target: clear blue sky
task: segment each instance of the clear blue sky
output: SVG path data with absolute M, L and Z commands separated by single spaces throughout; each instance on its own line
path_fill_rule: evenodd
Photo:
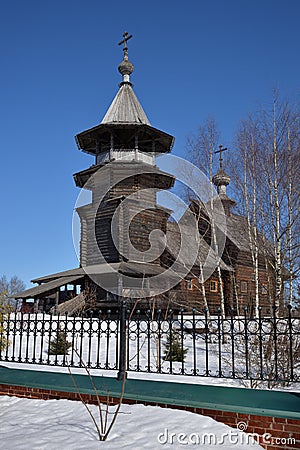
M 72 242 L 72 212 L 78 193 L 71 175 L 93 163 L 92 157 L 78 151 L 74 139 L 74 135 L 99 123 L 117 90 L 120 79 L 117 67 L 122 58 L 122 50 L 117 45 L 125 29 L 134 35 L 129 44 L 129 55 L 136 68 L 132 78 L 135 91 L 153 125 L 175 136 L 174 153 L 184 157 L 186 137 L 211 114 L 215 117 L 222 132 L 222 144 L 229 146 L 239 121 L 260 104 L 272 100 L 272 88 L 278 88 L 282 96 L 299 97 L 300 81 L 300 1 L 296 0 L 160 0 L 143 1 L 57 0 L 13 0 L 2 2 L 0 24 L 1 67 L 0 76 L 1 94 L 0 111 L 1 141 L 1 192 L 0 275 L 18 275 L 29 287 L 31 278 L 78 266 Z

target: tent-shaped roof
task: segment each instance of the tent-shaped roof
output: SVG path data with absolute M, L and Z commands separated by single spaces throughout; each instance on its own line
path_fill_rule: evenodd
M 102 124 L 122 124 L 126 123 L 133 124 L 142 124 L 151 125 L 145 113 L 132 88 L 131 83 L 122 83 L 119 90 L 107 111 L 101 123 Z
M 119 72 L 123 75 L 123 80 L 117 93 L 102 120 L 101 123 L 94 127 L 77 134 L 75 138 L 79 149 L 87 153 L 96 155 L 106 151 L 111 148 L 111 142 L 113 138 L 115 148 L 132 148 L 132 141 L 135 146 L 135 139 L 138 139 L 139 150 L 144 152 L 161 153 L 169 152 L 172 148 L 174 141 L 174 137 L 162 131 L 151 126 L 150 122 L 133 90 L 130 80 L 130 75 L 134 69 L 133 65 L 128 61 L 128 55 L 127 48 L 125 45 L 124 50 L 124 59 L 119 66 Z

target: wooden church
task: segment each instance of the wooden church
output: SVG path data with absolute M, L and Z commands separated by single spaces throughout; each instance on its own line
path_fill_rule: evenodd
M 74 175 L 76 187 L 91 191 L 91 202 L 77 208 L 81 227 L 79 267 L 32 280 L 37 286 L 17 294 L 14 298 L 22 300 L 22 310 L 77 314 L 85 310 L 116 310 L 120 299 L 125 299 L 130 304 L 138 304 L 139 309 L 154 305 L 163 309 L 171 307 L 174 311 L 183 307 L 189 312 L 193 306 L 200 313 L 206 308 L 214 315 L 221 308 L 223 315 L 228 315 L 232 308 L 239 315 L 246 306 L 252 315 L 257 307 L 257 280 L 255 284 L 251 243 L 249 239 L 249 227 L 245 218 L 232 212 L 235 202 L 227 196 L 226 189 L 231 179 L 222 168 L 222 147 L 221 149 L 220 168 L 213 179 L 226 222 L 226 231 L 224 237 L 224 249 L 220 258 L 211 244 L 213 239 L 209 215 L 205 206 L 199 199 L 191 200 L 189 209 L 181 218 L 178 224 L 171 220 L 171 210 L 158 204 L 157 195 L 159 191 L 172 189 L 176 180 L 174 176 L 159 169 L 154 159 L 159 155 L 171 152 L 174 141 L 174 137 L 152 126 L 134 92 L 130 79 L 134 68 L 128 57 L 128 40 L 132 37 L 124 33 L 122 42 L 124 57 L 118 68 L 122 78 L 118 91 L 100 124 L 78 134 L 75 139 L 79 150 L 94 156 L 94 164 Z M 270 313 L 274 295 L 274 276 L 270 262 L 270 255 L 267 260 L 264 252 L 260 252 L 258 257 L 259 303 L 264 315 Z M 187 217 L 193 215 L 201 241 L 195 251 L 193 228 L 187 224 Z M 204 260 L 210 268 L 210 277 L 203 277 Z

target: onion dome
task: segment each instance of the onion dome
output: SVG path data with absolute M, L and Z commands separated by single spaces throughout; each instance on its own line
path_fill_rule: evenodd
M 121 73 L 124 78 L 125 75 L 129 75 L 134 71 L 134 67 L 133 64 L 129 61 L 123 60 L 118 67 L 119 72 Z
M 228 174 L 227 175 L 223 169 L 219 169 L 217 173 L 214 175 L 212 180 L 214 184 L 218 189 L 218 194 L 222 193 L 226 194 L 226 187 L 230 182 L 230 177 Z
M 235 201 L 228 197 L 226 193 L 226 188 L 229 184 L 231 179 L 229 175 L 223 170 L 223 162 L 222 153 L 228 149 L 224 148 L 220 144 L 219 150 L 214 153 L 220 153 L 220 167 L 217 173 L 213 176 L 212 180 L 213 184 L 217 187 L 217 191 L 220 199 L 222 202 L 224 210 L 226 215 L 230 215 L 231 211 L 231 207 L 235 206 Z
M 123 36 L 123 40 L 119 42 L 119 46 L 123 44 L 123 48 L 124 56 L 123 60 L 118 67 L 119 72 L 120 72 L 123 77 L 123 83 L 130 83 L 130 76 L 133 71 L 134 71 L 134 67 L 132 63 L 128 60 L 128 52 L 127 41 L 132 38 L 132 35 L 128 36 L 128 32 L 124 32 Z

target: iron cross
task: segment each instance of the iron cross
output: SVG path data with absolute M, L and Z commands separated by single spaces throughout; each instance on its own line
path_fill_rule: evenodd
M 227 148 L 223 148 L 222 144 L 221 146 L 220 144 L 219 148 L 220 149 L 214 152 L 215 154 L 219 153 L 220 155 L 219 159 L 220 163 L 220 169 L 223 169 L 223 160 L 222 155 L 223 151 L 225 151 L 229 149 Z
M 123 35 L 123 40 L 118 43 L 118 45 L 122 45 L 122 44 L 124 45 L 123 50 L 124 51 L 128 49 L 127 45 L 127 41 L 134 36 L 130 35 L 128 37 L 128 32 L 124 32 Z

